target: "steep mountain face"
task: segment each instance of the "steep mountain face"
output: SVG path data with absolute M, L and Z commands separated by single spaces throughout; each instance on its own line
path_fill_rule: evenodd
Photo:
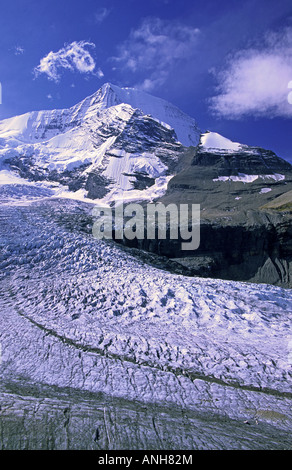
M 291 212 L 292 166 L 270 151 L 234 142 L 214 132 L 201 133 L 194 119 L 187 116 L 170 103 L 137 90 L 105 84 L 102 88 L 70 109 L 34 112 L 0 122 L 0 177 L 6 183 L 26 184 L 25 193 L 34 198 L 47 194 L 109 204 L 116 200 L 173 203 L 201 204 L 201 240 L 199 248 L 194 252 L 181 252 L 181 240 L 123 240 L 126 245 L 135 246 L 174 258 L 188 268 L 189 272 L 193 274 L 231 279 L 274 283 L 287 287 L 291 286 Z M 13 197 L 7 184 L 1 190 L 1 198 Z
M 169 182 L 166 194 L 159 199 L 162 203 L 196 203 L 201 205 L 201 242 L 198 250 L 194 253 L 184 253 L 176 246 L 169 241 L 166 246 L 160 245 L 160 253 L 179 258 L 182 263 L 190 268 L 193 274 L 197 273 L 213 277 L 279 284 L 286 287 L 292 287 L 291 200 L 292 178 L 292 166 L 270 151 L 255 147 L 250 147 L 231 142 L 215 133 L 207 133 L 202 135 L 199 146 L 188 150 L 181 161 L 179 171 Z
M 132 198 L 137 199 L 136 189 L 143 190 L 152 185 L 151 198 L 165 186 L 171 174 L 173 163 L 178 161 L 184 145 L 197 145 L 200 133 L 195 121 L 187 116 L 174 106 L 160 99 L 132 89 L 122 89 L 106 83 L 100 90 L 70 109 L 34 112 L 2 121 L 0 125 L 0 162 L 18 172 L 21 177 L 35 181 L 45 180 L 58 182 L 68 187 L 70 191 L 82 190 L 83 195 L 90 198 L 101 198 L 110 193 L 108 199 L 123 195 L 124 191 L 133 190 Z M 138 197 L 146 198 L 150 195 L 144 193 Z

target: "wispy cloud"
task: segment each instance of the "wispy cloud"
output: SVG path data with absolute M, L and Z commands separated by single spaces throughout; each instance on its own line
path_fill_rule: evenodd
M 164 21 L 158 18 L 145 18 L 139 28 L 132 30 L 127 40 L 119 46 L 117 57 L 112 58 L 118 68 L 126 70 L 128 72 L 132 72 L 133 76 L 140 76 L 140 82 L 135 86 L 149 90 L 162 85 L 167 79 L 172 70 L 180 61 L 189 59 L 196 48 L 198 44 L 199 30 L 195 28 L 170 21 Z
M 95 48 L 95 44 L 90 42 L 82 41 L 77 42 L 75 41 L 70 44 L 66 45 L 57 52 L 50 52 L 40 60 L 40 64 L 34 69 L 35 76 L 39 76 L 41 74 L 46 74 L 49 79 L 56 82 L 60 80 L 62 70 L 66 69 L 73 72 L 75 71 L 86 74 L 95 73 L 96 63 L 88 49 Z M 97 74 L 99 76 L 103 76 L 102 70 L 98 69 Z
M 103 22 L 109 15 L 111 13 L 111 9 L 109 9 L 105 7 L 101 7 L 95 12 L 94 19 L 97 24 L 99 24 Z
M 23 55 L 25 51 L 23 47 L 19 46 L 15 46 L 14 50 L 14 54 L 17 55 Z
M 226 69 L 218 71 L 216 76 L 218 83 L 217 94 L 210 99 L 210 108 L 215 115 L 232 119 L 238 119 L 248 115 L 259 116 L 271 118 L 278 117 L 292 117 L 292 107 L 288 100 L 288 84 L 292 79 L 292 28 L 288 27 L 280 32 L 272 32 L 264 37 L 262 43 L 244 50 L 239 51 L 228 59 Z
M 104 73 L 103 72 L 99 67 L 96 73 L 96 74 L 100 79 L 104 77 Z

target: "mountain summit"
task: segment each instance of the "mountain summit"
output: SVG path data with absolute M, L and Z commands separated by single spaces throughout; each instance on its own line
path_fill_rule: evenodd
M 178 108 L 165 100 L 158 98 L 136 89 L 132 88 L 120 88 L 107 82 L 96 92 L 75 105 L 68 109 L 41 111 L 30 112 L 25 114 L 4 120 L 0 122 L 0 136 L 5 139 L 13 137 L 24 143 L 38 141 L 44 141 L 71 128 L 78 126 L 84 121 L 99 119 L 103 111 L 123 104 L 128 105 L 135 110 L 139 109 L 143 114 L 148 115 L 159 122 L 166 127 L 173 129 L 179 142 L 184 146 L 197 145 L 199 141 L 201 131 L 199 129 L 195 120 L 184 113 Z
M 167 101 L 153 96 L 140 90 L 126 87 L 122 88 L 108 83 L 106 83 L 94 94 L 88 98 L 92 106 L 96 105 L 102 109 L 104 109 L 124 103 L 129 105 L 134 109 L 140 109 L 144 114 L 149 115 L 153 118 L 158 120 L 162 125 L 173 128 L 179 142 L 185 146 L 197 145 L 199 141 L 201 131 L 198 127 L 197 122 L 192 118 L 184 113 L 178 108 Z
M 89 198 L 102 198 L 109 193 L 108 199 L 119 196 L 124 197 L 125 190 L 132 193 L 127 196 L 134 199 L 151 199 L 165 191 L 168 180 L 173 173 L 173 167 L 178 160 L 185 146 L 195 146 L 199 143 L 200 131 L 194 119 L 188 116 L 171 104 L 141 91 L 129 88 L 122 88 L 106 83 L 95 93 L 68 109 L 29 112 L 0 122 L 0 165 L 5 169 L 9 168 L 15 170 L 22 178 L 37 181 L 55 181 L 75 192 L 81 190 Z M 151 192 L 144 191 L 152 185 Z

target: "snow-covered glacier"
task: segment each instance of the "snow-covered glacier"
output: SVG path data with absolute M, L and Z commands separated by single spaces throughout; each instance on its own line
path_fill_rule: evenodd
M 93 238 L 91 231 L 92 205 L 71 200 L 52 198 L 47 194 L 36 195 L 33 200 L 26 197 L 10 198 L 13 187 L 19 193 L 21 186 L 10 186 L 10 193 L 2 192 L 1 219 L 1 313 L 0 320 L 1 366 L 1 398 L 0 431 L 2 448 L 171 449 L 288 449 L 291 445 L 291 375 L 292 350 L 291 327 L 292 291 L 272 286 L 188 277 L 174 264 L 159 257 Z

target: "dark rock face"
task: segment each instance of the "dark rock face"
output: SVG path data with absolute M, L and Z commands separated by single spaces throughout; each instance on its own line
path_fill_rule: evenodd
M 218 171 L 218 176 L 227 176 L 236 175 L 240 173 L 255 175 L 259 174 L 266 175 L 276 172 L 287 171 L 291 171 L 291 165 L 286 161 L 276 156 L 275 152 L 256 147 L 247 147 L 245 151 L 239 152 L 232 154 L 217 153 L 212 152 L 212 153 L 199 149 L 194 156 L 190 166 L 216 167 Z
M 185 274 L 197 276 L 219 278 L 228 280 L 245 281 L 261 283 L 269 283 L 285 287 L 292 287 L 292 245 L 291 240 L 292 232 L 291 223 L 284 222 L 280 224 L 260 225 L 252 227 L 234 226 L 221 227 L 205 223 L 201 224 L 200 236 L 201 240 L 199 248 L 195 251 L 181 251 L 181 245 L 182 239 L 176 240 L 146 240 L 131 240 L 124 239 L 123 243 L 127 246 L 133 247 L 152 252 L 169 258 L 185 267 Z
M 82 174 L 90 164 L 84 164 L 70 171 L 68 170 L 61 172 L 55 170 L 51 171 L 37 166 L 33 157 L 28 157 L 18 156 L 10 159 L 6 159 L 4 162 L 10 169 L 18 173 L 20 177 L 32 182 L 41 181 L 52 181 L 67 185 L 70 191 L 76 191 L 84 187 L 88 176 Z
M 135 152 L 139 152 L 152 151 L 165 143 L 169 143 L 173 145 L 177 145 L 176 140 L 176 136 L 174 130 L 166 128 L 152 118 L 144 115 L 140 110 L 136 110 L 122 132 L 117 138 L 115 143 L 116 147 L 130 153 Z
M 140 173 L 136 172 L 133 174 L 127 176 L 132 176 L 135 178 L 133 184 L 134 189 L 141 190 L 147 189 L 149 187 L 153 186 L 155 183 L 155 178 L 152 178 L 147 175 L 147 173 L 141 172 Z
M 107 194 L 108 190 L 107 191 L 107 186 L 111 182 L 101 175 L 96 171 L 93 171 L 89 173 L 85 184 L 85 188 L 88 192 L 87 197 L 91 199 L 98 199 L 103 197 Z
M 190 275 L 263 283 L 269 283 L 285 287 L 292 287 L 292 215 L 286 194 L 290 194 L 292 187 L 292 166 L 287 162 L 279 158 L 272 152 L 261 149 L 249 148 L 244 152 L 235 154 L 209 153 L 199 148 L 188 148 L 176 168 L 178 173 L 170 180 L 166 194 L 157 201 L 166 204 L 200 204 L 200 245 L 196 251 L 181 251 L 182 239 L 172 240 L 168 236 L 166 240 L 146 240 L 123 240 L 125 245 L 139 248 L 168 257 L 182 264 Z M 217 181 L 220 176 L 226 177 L 239 174 L 250 175 L 260 175 L 254 181 L 246 183 L 241 181 Z M 284 200 L 285 205 L 273 204 L 273 200 Z M 281 179 L 271 178 L 274 174 L 281 175 Z

